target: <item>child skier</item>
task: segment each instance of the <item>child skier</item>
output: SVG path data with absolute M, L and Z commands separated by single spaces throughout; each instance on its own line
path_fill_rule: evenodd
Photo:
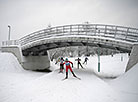
M 65 63 L 66 66 L 66 75 L 65 79 L 69 78 L 68 77 L 68 70 L 69 68 L 74 77 L 78 78 L 79 80 L 80 78 L 77 77 L 74 73 L 70 65 L 71 62 L 73 68 L 73 63 L 72 62 L 67 59 L 69 58 L 66 58 L 65 62 L 64 61 L 63 66 Z

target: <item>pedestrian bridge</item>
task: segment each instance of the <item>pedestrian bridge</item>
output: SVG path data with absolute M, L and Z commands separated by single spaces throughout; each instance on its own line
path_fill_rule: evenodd
M 47 50 L 61 47 L 72 46 L 90 46 L 106 48 L 113 49 L 117 50 L 121 52 L 125 52 L 130 53 L 135 44 L 137 44 L 138 42 L 138 29 L 136 28 L 126 27 L 113 25 L 95 24 L 76 24 L 72 25 L 68 25 L 53 27 L 51 27 L 37 31 L 21 38 L 17 40 L 13 40 L 7 41 L 2 42 L 3 48 L 3 49 L 6 48 L 14 46 L 18 46 L 19 47 L 21 52 L 24 57 L 31 56 L 47 56 Z

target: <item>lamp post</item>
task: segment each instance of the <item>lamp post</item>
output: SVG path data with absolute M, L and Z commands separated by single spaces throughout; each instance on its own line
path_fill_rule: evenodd
M 10 40 L 10 37 L 11 27 L 12 26 L 8 25 L 9 31 L 8 40 Z

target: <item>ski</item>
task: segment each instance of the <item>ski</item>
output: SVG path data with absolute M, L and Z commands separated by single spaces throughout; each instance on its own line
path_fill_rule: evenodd
M 63 81 L 67 79 L 69 78 L 65 78 L 63 79 L 61 80 Z
M 60 71 L 59 73 L 58 71 L 59 75 L 61 72 L 63 74 L 64 73 Z
M 82 79 L 76 76 L 73 76 L 76 78 L 80 80 Z
M 74 78 L 81 80 L 81 78 L 73 76 L 76 77 Z M 65 78 L 63 79 L 61 80 L 63 81 L 67 79 L 69 78 Z

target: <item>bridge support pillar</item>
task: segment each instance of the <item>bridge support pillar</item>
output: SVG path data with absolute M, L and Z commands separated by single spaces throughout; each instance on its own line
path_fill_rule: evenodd
M 128 63 L 126 68 L 126 72 L 130 69 L 136 64 L 138 63 L 138 44 L 134 44 L 132 49 Z
M 48 55 L 44 55 L 46 56 L 27 56 L 23 57 L 23 60 L 22 65 L 24 69 L 33 70 L 44 70 L 49 69 L 50 65 L 50 61 L 49 60 Z
M 2 52 L 6 52 L 13 53 L 17 58 L 19 62 L 22 66 L 24 69 L 31 70 L 48 70 L 50 67 L 50 61 L 48 55 L 40 56 L 24 56 L 23 57 L 22 52 L 20 48 L 21 47 L 15 46 L 10 46 L 8 47 L 2 47 Z

